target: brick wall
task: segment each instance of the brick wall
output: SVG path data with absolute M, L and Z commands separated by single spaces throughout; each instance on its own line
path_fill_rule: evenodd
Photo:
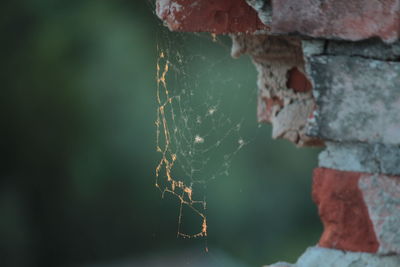
M 324 146 L 325 150 L 319 155 L 319 166 L 313 173 L 313 199 L 317 206 L 324 228 L 320 241 L 315 247 L 308 248 L 295 264 L 279 263 L 270 266 L 318 267 L 323 266 L 385 266 L 390 267 L 400 266 L 400 40 L 400 0 L 365 1 L 357 0 L 269 0 L 157 0 L 157 15 L 165 21 L 171 30 L 199 32 L 230 33 L 233 41 L 232 52 L 233 58 L 247 53 L 252 59 L 258 72 L 258 117 L 260 121 L 270 122 L 273 127 L 272 137 L 286 139 L 300 146 Z

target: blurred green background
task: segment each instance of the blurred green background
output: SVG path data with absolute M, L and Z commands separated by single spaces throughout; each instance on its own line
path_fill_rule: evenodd
M 222 37 L 220 43 L 215 43 L 201 35 L 168 33 L 153 13 L 154 3 L 145 0 L 83 1 L 9 1 L 0 3 L 1 55 L 0 89 L 1 131 L 0 141 L 2 154 L 0 180 L 0 266 L 258 266 L 280 260 L 293 261 L 308 247 L 317 242 L 321 229 L 317 213 L 310 196 L 312 168 L 316 166 L 318 149 L 299 149 L 285 141 L 271 141 L 270 126 L 258 127 L 256 120 L 256 72 L 247 56 L 235 61 L 229 57 L 229 39 Z M 179 206 L 177 200 L 169 196 L 162 199 L 160 193 L 155 187 L 155 168 L 161 156 L 155 151 L 156 87 L 156 75 L 157 45 L 175 46 L 186 49 L 182 53 L 197 54 L 191 61 L 191 74 L 184 76 L 188 83 L 197 84 L 196 90 L 204 90 L 209 84 L 198 81 L 222 81 L 213 86 L 219 90 L 219 95 L 233 95 L 243 103 L 233 108 L 248 122 L 243 134 L 251 137 L 251 142 L 240 151 L 231 163 L 229 176 L 223 176 L 208 184 L 206 192 L 207 198 L 209 235 L 207 239 L 184 239 L 176 237 Z M 207 71 L 214 62 L 212 72 Z M 239 89 L 232 94 L 232 87 Z M 210 253 L 204 252 L 207 245 Z M 221 98 L 229 103 L 229 98 Z

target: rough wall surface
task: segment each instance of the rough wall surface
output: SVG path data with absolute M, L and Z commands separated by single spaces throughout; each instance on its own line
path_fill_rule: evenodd
M 157 0 L 157 15 L 166 22 L 170 30 L 185 31 L 206 31 L 216 33 L 236 33 L 240 32 L 251 33 L 261 30 L 276 34 L 298 34 L 305 36 L 337 40 L 341 39 L 353 41 L 362 40 L 377 37 L 389 43 L 396 41 L 400 35 L 400 0 L 365 1 L 361 0 L 328 0 L 324 1 L 308 0 L 211 0 L 204 1 L 199 0 Z
M 396 267 L 400 266 L 400 40 L 400 0 L 363 1 L 359 0 L 209 0 L 157 0 L 157 13 L 173 31 L 208 31 L 214 33 L 231 33 L 233 42 L 232 56 L 250 55 L 258 72 L 258 119 L 273 124 L 272 137 L 285 138 L 300 146 L 326 144 L 326 149 L 319 155 L 319 168 L 315 169 L 313 177 L 313 196 L 325 229 L 317 247 L 309 248 L 295 264 L 278 263 L 271 266 L 314 267 Z
M 381 175 L 364 175 L 360 177 L 359 183 L 359 187 L 362 192 L 364 200 L 368 209 L 379 244 L 379 254 L 400 254 L 400 177 L 392 177 Z
M 384 256 L 380 256 L 375 254 L 355 252 L 348 252 L 340 250 L 322 248 L 320 247 L 309 247 L 306 251 L 298 260 L 296 264 L 279 263 L 268 266 L 271 267 L 398 267 L 400 260 L 400 256 L 396 255 Z
M 304 73 L 304 62 L 300 40 L 296 38 L 261 35 L 245 35 L 232 35 L 233 44 L 231 53 L 234 58 L 238 57 L 242 54 L 246 54 L 250 55 L 255 65 L 258 72 L 258 87 L 259 91 L 258 110 L 258 118 L 260 122 L 271 122 L 273 127 L 272 138 L 285 138 L 300 146 L 305 145 L 313 145 L 320 144 L 319 138 L 311 138 L 305 135 L 308 118 L 311 116 L 314 108 L 314 102 L 311 90 L 311 84 Z
M 318 168 L 314 170 L 313 189 L 313 198 L 318 207 L 319 213 L 324 226 L 324 231 L 319 242 L 319 246 L 330 248 L 352 251 L 359 251 L 372 253 L 377 252 L 379 245 L 368 213 L 368 209 L 364 202 L 362 193 L 358 186 L 358 183 L 362 173 L 339 171 L 332 169 Z
M 318 168 L 314 171 L 313 192 L 313 198 L 318 207 L 319 214 L 324 225 L 324 232 L 318 244 L 322 247 L 333 248 L 342 250 L 375 253 L 383 255 L 396 254 L 400 254 L 400 177 L 348 171 L 341 171 L 333 169 L 323 168 Z
M 314 56 L 309 59 L 310 72 L 314 83 L 314 94 L 319 108 L 314 126 L 309 134 L 330 140 L 352 142 L 366 142 L 396 145 L 400 144 L 400 121 L 398 115 L 400 111 L 400 69 L 400 62 L 394 62 L 338 55 L 328 56 Z
M 313 93 L 316 104 L 314 118 L 308 125 L 308 134 L 326 140 L 326 149 L 319 155 L 319 168 L 315 170 L 313 192 L 314 199 L 319 209 L 319 214 L 325 227 L 319 245 L 325 247 L 357 252 L 367 252 L 379 255 L 399 255 L 400 233 L 400 209 L 400 146 L 400 95 L 399 42 L 389 45 L 377 40 L 371 40 L 359 42 L 315 41 L 302 41 L 307 72 L 313 85 Z M 364 234 L 364 240 L 357 238 L 357 233 Z
M 400 147 L 398 146 L 379 144 L 353 143 L 337 142 L 326 142 L 326 148 L 319 156 L 319 166 L 334 169 L 345 171 L 376 173 L 380 173 L 390 175 L 400 175 Z
M 332 39 L 342 39 L 355 41 L 375 37 L 379 37 L 388 42 L 392 42 L 399 38 L 400 30 L 400 4 L 399 0 L 367 1 L 361 0 L 327 0 L 323 1 L 313 0 L 272 0 L 273 11 L 272 14 L 272 32 L 279 33 L 298 33 L 313 37 Z

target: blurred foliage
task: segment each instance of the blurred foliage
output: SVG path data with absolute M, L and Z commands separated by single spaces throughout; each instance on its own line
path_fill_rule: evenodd
M 2 162 L 0 176 L 0 266 L 69 266 L 165 253 L 193 247 L 203 254 L 205 239 L 177 239 L 176 234 L 179 203 L 168 195 L 162 200 L 154 185 L 154 168 L 159 157 L 155 150 L 155 64 L 157 55 L 158 33 L 165 30 L 153 12 L 154 5 L 147 1 L 116 0 L 112 1 L 8 1 L 0 4 L 1 53 L 0 92 Z M 247 264 L 255 266 L 279 260 L 294 261 L 306 247 L 316 242 L 320 231 L 318 218 L 310 197 L 311 171 L 316 164 L 317 151 L 313 149 L 299 149 L 284 141 L 270 141 L 270 126 L 257 127 L 255 115 L 255 92 L 253 102 L 238 109 L 254 122 L 245 130 L 257 137 L 240 152 L 233 162 L 229 177 L 221 177 L 207 187 L 209 229 L 208 246 L 212 258 L 212 251 L 218 249 Z M 228 93 L 233 83 L 241 83 L 241 90 L 255 91 L 256 72 L 249 59 L 245 57 L 239 60 L 225 59 L 233 67 L 224 73 L 230 81 L 223 90 Z M 200 47 L 196 39 L 188 38 L 184 44 L 189 52 L 214 54 L 225 53 L 229 59 L 229 50 L 211 42 Z M 193 66 L 200 71 L 208 66 L 193 62 Z M 175 43 L 174 34 L 170 35 L 168 42 Z

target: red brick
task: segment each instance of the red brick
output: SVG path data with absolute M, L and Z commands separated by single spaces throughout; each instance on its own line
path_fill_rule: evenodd
M 197 32 L 209 32 L 217 34 L 228 33 L 252 33 L 259 30 L 268 28 L 260 20 L 255 10 L 246 4 L 245 0 L 161 0 L 157 0 L 157 5 L 156 10 L 159 17 L 166 22 L 169 28 L 174 31 Z
M 287 74 L 288 76 L 287 84 L 287 88 L 291 88 L 292 89 L 296 92 L 302 92 L 302 93 L 311 91 L 312 87 L 311 83 L 301 71 L 299 71 L 297 67 L 293 67 L 293 68 L 289 70 Z
M 374 37 L 379 37 L 386 41 L 393 41 L 400 37 L 400 0 L 365 1 L 361 0 L 327 0 L 323 1 L 309 0 L 273 0 L 272 32 L 287 33 L 298 33 L 314 37 L 329 38 L 337 38 L 351 40 L 359 40 Z
M 314 170 L 313 187 L 313 198 L 318 207 L 319 213 L 324 226 L 324 231 L 318 245 L 324 247 L 352 251 L 373 253 L 377 252 L 379 246 L 369 214 L 361 191 L 358 186 L 359 179 L 365 173 L 345 171 L 323 168 L 318 168 Z

